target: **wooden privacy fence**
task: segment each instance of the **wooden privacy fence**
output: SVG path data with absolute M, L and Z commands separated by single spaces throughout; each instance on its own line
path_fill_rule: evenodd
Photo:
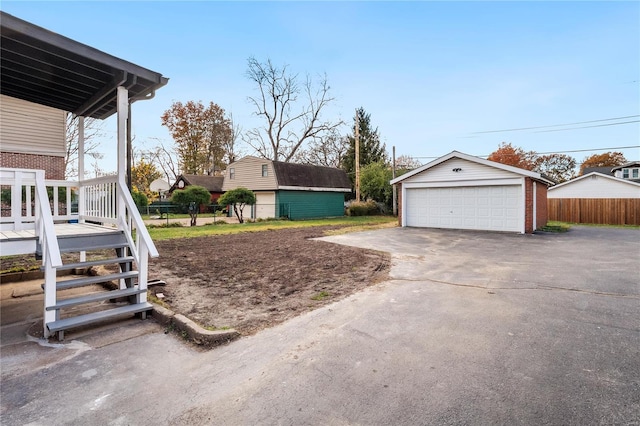
M 556 199 L 548 198 L 548 208 L 549 220 L 576 223 L 608 224 L 613 225 L 640 225 L 640 199 L 623 199 L 619 198 L 611 199 L 589 199 L 585 198 L 575 199 Z

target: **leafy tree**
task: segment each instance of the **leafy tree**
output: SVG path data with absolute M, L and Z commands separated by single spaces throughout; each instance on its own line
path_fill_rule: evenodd
M 533 170 L 536 164 L 535 163 L 536 153 L 533 151 L 525 152 L 522 148 L 513 146 L 510 143 L 502 142 L 497 150 L 490 154 L 487 158 L 488 160 L 524 169 L 529 170 Z
M 161 116 L 162 124 L 168 128 L 176 144 L 176 149 L 182 170 L 186 173 L 193 174 L 203 174 L 212 173 L 215 168 L 224 168 L 225 147 L 233 137 L 233 132 L 231 122 L 225 115 L 224 109 L 212 102 L 206 107 L 200 102 L 188 101 L 185 105 L 180 102 L 174 102 L 170 108 Z
M 370 115 L 361 107 L 356 112 L 359 118 L 359 130 L 360 166 L 376 162 L 386 163 L 387 159 L 386 148 L 385 144 L 381 144 L 378 128 L 372 129 Z M 348 140 L 349 146 L 343 160 L 342 166 L 348 175 L 353 185 L 355 181 L 355 126 L 356 118 L 354 118 L 353 134 L 348 136 Z
M 67 113 L 65 124 L 66 141 L 65 160 L 65 178 L 68 179 L 78 178 L 84 179 L 84 177 L 79 177 L 77 168 L 78 156 L 79 117 L 75 116 L 71 113 Z M 96 160 L 103 158 L 103 154 L 98 152 L 99 143 L 96 139 L 102 136 L 102 122 L 92 118 L 85 118 L 84 123 L 84 154 L 90 156 Z
M 580 175 L 584 174 L 583 173 L 585 168 L 594 167 L 615 167 L 626 163 L 627 161 L 622 152 L 606 152 L 601 154 L 596 154 L 586 157 L 583 161 L 580 167 Z
M 534 163 L 535 163 L 534 170 L 549 177 L 557 183 L 561 183 L 571 179 L 575 176 L 576 160 L 571 156 L 564 154 L 556 154 L 541 155 L 535 158 Z
M 366 199 L 371 199 L 384 204 L 388 207 L 391 207 L 392 201 L 392 188 L 390 181 L 392 178 L 392 169 L 382 162 L 373 162 L 362 167 L 360 177 L 360 187 L 362 195 Z
M 258 94 L 254 97 L 248 97 L 249 103 L 255 107 L 254 115 L 264 118 L 264 127 L 249 130 L 244 136 L 245 142 L 257 151 L 259 155 L 267 159 L 289 162 L 293 159 L 306 141 L 320 137 L 342 124 L 322 120 L 322 111 L 335 100 L 329 95 L 330 88 L 325 74 L 316 85 L 308 75 L 301 83 L 297 74 L 291 74 L 286 65 L 281 67 L 275 66 L 268 58 L 266 62 L 260 62 L 251 56 L 248 60 L 247 78 L 257 86 Z
M 188 207 L 188 209 L 191 219 L 190 226 L 196 226 L 197 215 L 201 204 L 202 205 L 209 204 L 211 199 L 211 194 L 206 188 L 195 185 L 191 185 L 182 190 L 175 190 L 170 200 L 175 204 Z
M 132 189 L 144 194 L 148 198 L 154 199 L 157 194 L 154 194 L 150 189 L 150 185 L 153 181 L 162 177 L 162 174 L 153 163 L 149 162 L 142 158 L 137 161 L 131 168 L 131 175 Z
M 256 202 L 255 194 L 247 188 L 239 187 L 225 192 L 217 201 L 219 205 L 231 205 L 240 223 L 244 223 L 243 214 L 243 210 L 246 205 L 254 205 Z
M 137 207 L 141 207 L 140 208 L 148 206 L 149 202 L 147 196 L 143 193 L 133 190 L 131 194 L 134 201 Z

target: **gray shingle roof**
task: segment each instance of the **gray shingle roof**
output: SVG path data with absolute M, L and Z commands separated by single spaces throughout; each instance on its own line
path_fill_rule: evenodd
M 320 188 L 332 188 L 351 189 L 351 183 L 345 171 L 340 169 L 328 167 L 273 161 L 273 166 L 279 186 L 290 186 Z
M 223 177 L 221 176 L 197 175 L 187 174 L 182 174 L 176 179 L 176 183 L 172 186 L 171 190 L 177 189 L 177 183 L 181 179 L 185 181 L 188 185 L 192 185 L 201 186 L 205 188 L 210 192 L 218 192 L 222 193 Z

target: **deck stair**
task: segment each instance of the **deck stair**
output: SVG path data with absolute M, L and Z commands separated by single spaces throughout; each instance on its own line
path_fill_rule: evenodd
M 57 333 L 59 340 L 63 340 L 65 330 L 84 326 L 118 317 L 137 314 L 144 319 L 147 311 L 153 308 L 146 300 L 146 288 L 140 289 L 138 285 L 138 272 L 134 267 L 135 259 L 132 255 L 126 236 L 122 231 L 113 230 L 92 235 L 70 235 L 58 236 L 58 243 L 61 253 L 86 252 L 87 257 L 94 257 L 95 251 L 114 250 L 115 257 L 63 264 L 54 269 L 58 270 L 88 269 L 94 266 L 117 265 L 118 271 L 107 275 L 97 276 L 89 276 L 68 280 L 56 280 L 55 285 L 55 299 L 49 298 L 49 303 L 45 302 L 45 311 L 55 311 L 55 321 L 45 321 L 45 325 L 50 333 Z M 60 290 L 92 286 L 90 292 L 63 299 L 58 299 Z M 95 292 L 93 284 L 111 281 L 118 282 L 118 289 Z M 75 315 L 79 306 L 83 312 L 91 312 Z M 36 251 L 36 255 L 41 255 L 40 246 Z

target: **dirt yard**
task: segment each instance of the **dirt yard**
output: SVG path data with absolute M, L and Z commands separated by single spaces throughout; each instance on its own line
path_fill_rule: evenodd
M 167 240 L 155 242 L 161 256 L 150 261 L 149 279 L 166 280 L 167 286 L 152 287 L 151 294 L 162 293 L 169 308 L 190 318 L 204 327 L 215 328 L 235 327 L 241 334 L 248 335 L 347 296 L 387 277 L 390 263 L 388 255 L 384 253 L 337 245 L 311 239 L 325 235 L 324 232 L 338 227 L 315 227 L 182 239 Z

